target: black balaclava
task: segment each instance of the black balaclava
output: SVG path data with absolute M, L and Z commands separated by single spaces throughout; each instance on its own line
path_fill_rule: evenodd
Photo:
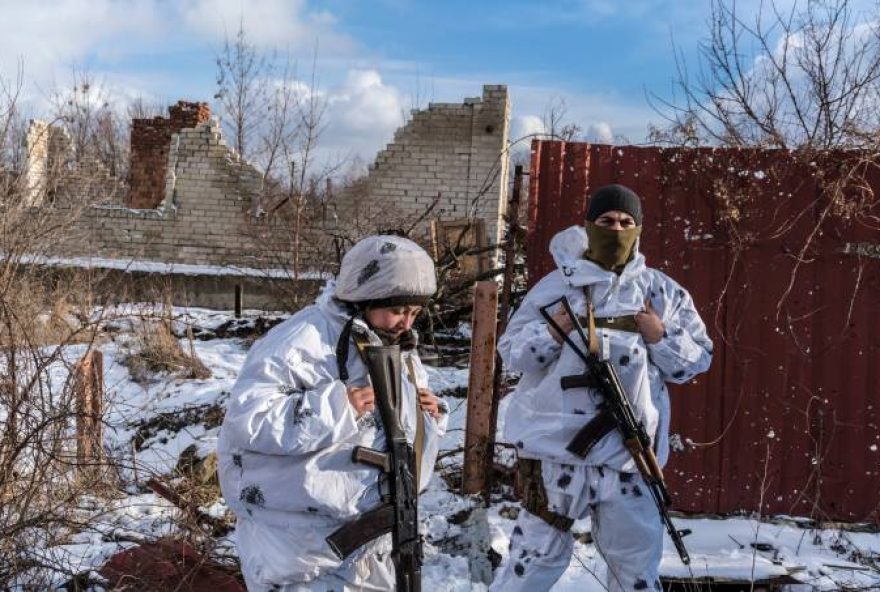
M 613 184 L 602 187 L 593 194 L 588 205 L 585 228 L 590 243 L 584 257 L 615 273 L 621 273 L 627 262 L 634 258 L 636 241 L 641 231 L 642 220 L 641 201 L 637 194 L 623 185 Z M 608 211 L 622 211 L 632 216 L 636 224 L 634 228 L 614 230 L 599 226 L 593 222 Z

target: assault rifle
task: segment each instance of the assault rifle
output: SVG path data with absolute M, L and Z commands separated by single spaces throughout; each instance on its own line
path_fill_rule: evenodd
M 353 461 L 375 466 L 389 476 L 390 494 L 383 497 L 383 503 L 335 531 L 326 540 L 338 557 L 344 559 L 364 544 L 391 532 L 393 545 L 392 558 L 396 572 L 397 592 L 421 592 L 422 543 L 418 531 L 416 465 L 414 450 L 408 442 L 398 414 L 398 409 L 401 404 L 401 362 L 399 346 L 380 346 L 366 345 L 363 350 L 386 438 L 388 453 L 360 446 L 353 450 Z
M 565 390 L 576 388 L 590 388 L 599 391 L 604 400 L 600 412 L 577 432 L 565 448 L 582 459 L 586 457 L 592 447 L 603 437 L 615 429 L 620 432 L 625 446 L 632 457 L 657 507 L 663 523 L 684 565 L 690 564 L 690 558 L 682 540 L 691 530 L 676 530 L 667 511 L 671 501 L 663 476 L 649 437 L 642 423 L 637 420 L 615 369 L 611 362 L 604 360 L 590 350 L 590 339 L 596 339 L 595 335 L 586 335 L 578 317 L 574 313 L 567 298 L 563 297 L 539 309 L 542 316 L 586 365 L 585 373 L 561 377 L 561 388 Z M 585 348 L 580 348 L 562 329 L 547 310 L 561 304 Z

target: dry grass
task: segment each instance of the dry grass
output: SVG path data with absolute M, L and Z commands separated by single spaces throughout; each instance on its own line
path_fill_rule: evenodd
M 134 350 L 122 360 L 135 381 L 142 383 L 149 382 L 157 373 L 166 373 L 173 374 L 181 378 L 194 379 L 210 379 L 211 372 L 198 357 L 195 352 L 191 338 L 189 342 L 189 352 L 185 352 L 179 341 L 171 332 L 169 321 L 163 319 L 155 322 L 145 321 L 141 330 L 135 336 Z
M 43 348 L 49 346 L 64 346 L 76 343 L 92 343 L 97 335 L 98 324 L 91 322 L 80 312 L 89 308 L 87 289 L 79 285 L 67 285 L 63 288 L 53 288 L 40 269 L 25 267 L 15 279 L 17 285 L 3 294 L 2 301 L 8 319 L 0 333 L 0 347 L 31 348 Z
M 204 457 L 199 457 L 196 445 L 192 445 L 181 453 L 174 472 L 184 478 L 178 489 L 178 493 L 183 497 L 189 500 L 196 506 L 205 506 L 213 503 L 220 499 L 221 495 L 217 470 L 217 456 L 215 452 L 211 452 Z

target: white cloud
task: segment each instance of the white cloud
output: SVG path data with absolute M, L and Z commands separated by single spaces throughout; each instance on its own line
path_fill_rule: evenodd
M 328 90 L 324 95 L 327 105 L 326 119 L 327 127 L 320 141 L 319 150 L 324 160 L 329 163 L 336 159 L 357 157 L 366 162 L 372 162 L 377 151 L 392 140 L 394 132 L 403 122 L 404 103 L 399 89 L 384 82 L 378 70 L 349 70 L 343 83 Z
M 166 82 L 174 78 L 177 62 L 185 62 L 182 56 L 204 56 L 204 71 L 213 70 L 213 54 L 221 49 L 225 37 L 234 37 L 241 22 L 251 43 L 264 50 L 275 48 L 280 52 L 289 52 L 302 62 L 309 60 L 316 49 L 319 58 L 349 56 L 356 46 L 352 39 L 336 31 L 336 19 L 330 11 L 311 11 L 304 0 L 182 0 L 174 3 L 161 0 L 54 0 L 50 2 L 26 2 L 0 0 L 0 10 L 5 25 L 0 40 L 0 77 L 15 78 L 20 62 L 24 64 L 25 98 L 38 101 L 56 85 L 63 86 L 69 82 L 71 67 L 89 63 L 95 78 L 102 78 L 110 69 L 115 71 L 108 81 L 113 86 L 113 77 L 130 77 L 126 84 L 130 87 L 132 78 L 121 65 L 127 60 L 146 61 L 150 66 L 136 65 L 137 70 L 156 70 L 165 64 Z M 155 78 L 134 89 L 135 94 L 176 93 L 180 91 L 150 87 Z
M 575 140 L 584 140 L 595 143 L 609 144 L 614 143 L 615 137 L 612 127 L 607 121 L 598 121 L 590 122 L 567 117 L 566 122 L 572 122 L 580 125 L 586 130 L 583 138 L 579 137 Z M 511 118 L 510 126 L 510 139 L 517 140 L 535 134 L 544 134 L 546 129 L 542 118 L 535 115 L 516 115 Z M 523 141 L 523 145 L 528 146 L 529 141 Z
M 310 53 L 318 42 L 318 56 L 348 55 L 356 46 L 350 38 L 335 31 L 336 18 L 328 11 L 309 11 L 306 0 L 249 0 L 245 3 L 240 0 L 190 0 L 180 5 L 181 16 L 189 29 L 212 41 L 222 41 L 225 37 L 234 38 L 240 24 L 243 24 L 249 40 L 260 48 L 276 48 L 280 51 L 288 50 L 295 54 Z
M 402 118 L 402 104 L 400 94 L 396 88 L 384 84 L 379 73 L 374 70 L 354 70 L 349 72 L 344 85 L 335 91 L 330 100 L 332 117 L 350 130 L 367 131 L 393 129 L 401 124 Z
M 519 115 L 511 117 L 510 128 L 510 132 L 509 137 L 513 140 L 517 140 L 521 138 L 535 134 L 542 134 L 546 131 L 542 118 L 536 115 Z
M 511 125 L 517 125 L 517 118 L 521 117 L 523 121 L 540 119 L 533 115 L 520 115 L 525 114 L 544 113 L 551 99 L 564 101 L 565 111 L 563 123 L 575 123 L 585 130 L 589 140 L 601 142 L 614 141 L 617 135 L 630 142 L 641 142 L 646 138 L 649 122 L 655 121 L 658 117 L 641 95 L 631 98 L 612 93 L 586 93 L 562 92 L 557 88 L 517 85 L 510 85 L 512 107 L 514 114 Z M 515 137 L 512 130 L 511 137 Z
M 5 25 L 0 40 L 0 74 L 8 78 L 15 74 L 19 62 L 23 62 L 26 79 L 44 85 L 51 80 L 57 69 L 66 70 L 73 64 L 81 63 L 91 52 L 111 60 L 121 56 L 133 42 L 151 40 L 160 35 L 162 20 L 155 2 L 124 3 L 111 0 L 94 0 L 87 3 L 76 0 L 59 0 L 49 3 L 23 2 L 0 2 L 0 7 Z
M 587 140 L 592 142 L 606 144 L 610 144 L 614 142 L 614 135 L 611 126 L 606 122 L 601 121 L 590 124 L 587 130 Z

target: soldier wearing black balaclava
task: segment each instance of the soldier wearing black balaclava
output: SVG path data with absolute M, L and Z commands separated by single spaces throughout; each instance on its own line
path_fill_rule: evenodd
M 649 434 L 661 465 L 668 460 L 670 405 L 666 382 L 683 383 L 709 368 L 713 345 L 688 293 L 664 273 L 648 267 L 638 245 L 643 221 L 641 201 L 636 193 L 620 184 L 598 188 L 589 201 L 584 226 L 574 226 L 555 235 L 549 247 L 557 267 L 530 290 L 499 341 L 498 349 L 506 368 L 523 375 L 505 410 L 503 438 L 518 451 L 523 508 L 510 537 L 510 549 L 490 589 L 505 592 L 549 590 L 569 566 L 573 544 L 570 528 L 573 521 L 590 516 L 592 537 L 608 567 L 606 585 L 610 591 L 660 590 L 659 566 L 663 551 L 663 528 L 656 508 L 617 431 L 606 435 L 582 458 L 567 451 L 566 446 L 577 431 L 598 414 L 603 397 L 589 388 L 561 390 L 560 377 L 581 373 L 584 365 L 541 316 L 538 309 L 566 295 L 578 315 L 586 315 L 589 302 L 594 310 L 598 353 L 615 366 L 634 412 Z M 552 316 L 566 333 L 573 328 L 568 316 L 559 311 Z
M 604 268 L 619 274 L 635 254 L 635 246 L 642 229 L 642 216 L 640 200 L 636 194 L 625 186 L 614 184 L 599 189 L 591 198 L 586 216 L 585 228 L 589 244 L 583 256 Z M 634 226 L 618 230 L 614 230 L 596 224 L 596 220 L 602 215 L 614 211 L 621 212 L 632 216 Z

